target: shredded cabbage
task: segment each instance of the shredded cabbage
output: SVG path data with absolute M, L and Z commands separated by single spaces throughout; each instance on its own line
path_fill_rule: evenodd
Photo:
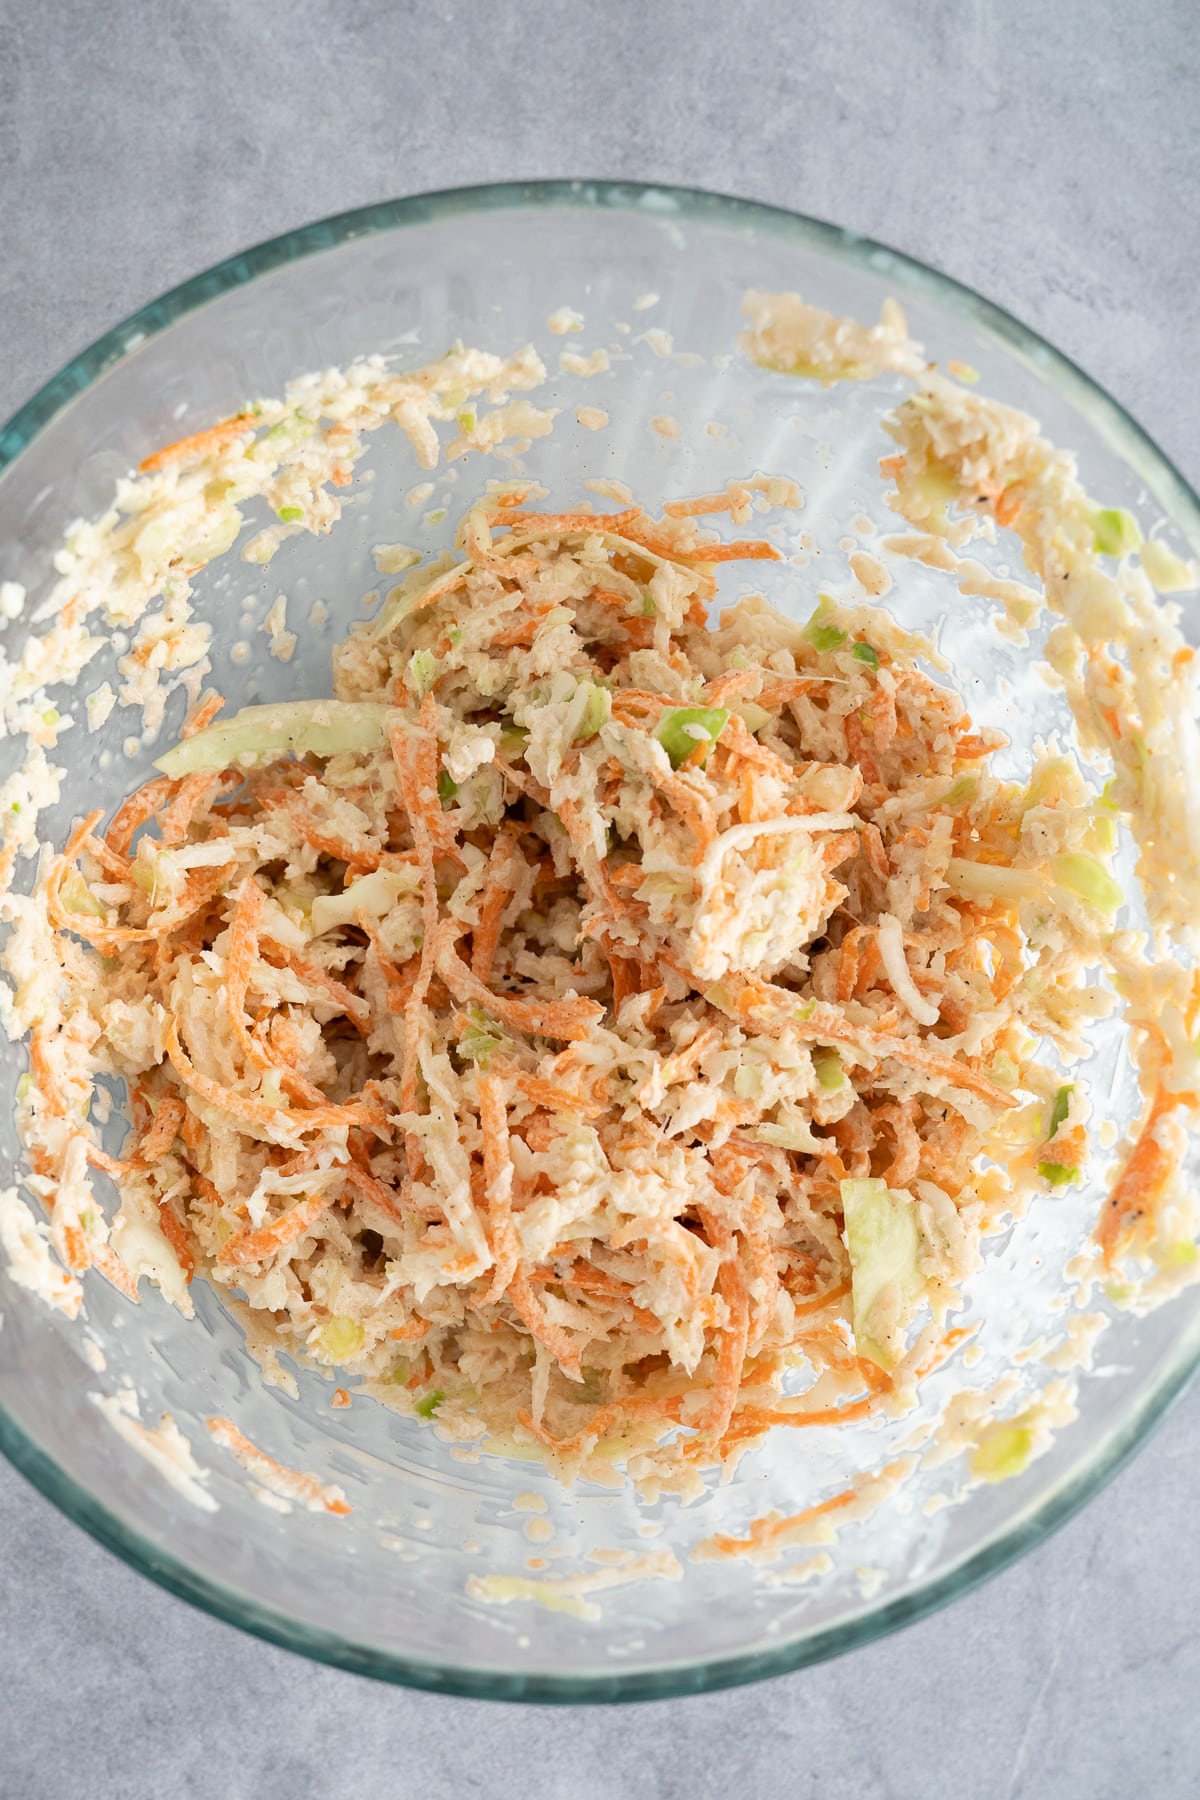
M 252 767 L 288 753 L 326 758 L 345 753 L 366 754 L 383 744 L 392 708 L 378 704 L 327 699 L 273 703 L 245 708 L 228 721 L 216 723 L 185 739 L 157 760 L 154 767 L 172 778 L 203 771 L 219 772 L 229 767 Z
M 914 1205 L 909 1194 L 892 1190 L 879 1178 L 842 1179 L 840 1188 L 845 1220 L 845 1238 L 852 1270 L 852 1295 L 855 1339 L 858 1352 L 886 1370 L 894 1369 L 901 1353 L 904 1328 L 926 1288 L 919 1264 L 922 1239 Z

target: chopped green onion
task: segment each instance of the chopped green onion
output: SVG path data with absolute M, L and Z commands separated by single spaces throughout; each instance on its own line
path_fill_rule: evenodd
M 304 516 L 302 507 L 296 505 L 285 505 L 278 510 L 278 517 L 282 522 L 289 523 L 302 520 Z
M 829 1092 L 836 1092 L 845 1086 L 846 1080 L 840 1056 L 834 1048 L 818 1046 L 811 1051 L 811 1059 L 818 1083 L 822 1090 Z
M 437 781 L 437 789 L 439 797 L 443 803 L 448 803 L 453 800 L 458 791 L 458 785 L 446 769 L 439 770 Z
M 1093 536 L 1094 548 L 1097 553 L 1119 558 L 1138 548 L 1141 543 L 1141 534 L 1135 521 L 1129 513 L 1120 509 L 1099 509 L 1093 516 Z
M 435 1390 L 424 1396 L 417 1402 L 414 1410 L 418 1416 L 427 1419 L 432 1418 L 446 1397 L 443 1390 Z
M 1073 1084 L 1067 1084 L 1057 1090 L 1051 1110 L 1047 1135 L 1048 1140 L 1054 1138 L 1060 1127 L 1067 1119 L 1070 1107 L 1070 1095 L 1074 1091 Z
M 728 709 L 695 707 L 677 709 L 663 715 L 654 734 L 667 753 L 672 768 L 677 769 L 699 744 L 711 744 L 719 737 L 729 718 Z
M 1052 865 L 1056 881 L 1100 912 L 1111 915 L 1124 904 L 1123 891 L 1111 874 L 1096 858 L 1083 852 L 1066 852 L 1055 857 Z
M 878 653 L 871 644 L 864 642 L 856 642 L 852 649 L 852 656 L 873 670 L 877 670 L 879 666 L 879 660 Z
M 1078 1178 L 1079 1172 L 1078 1167 L 1066 1165 L 1051 1161 L 1042 1161 L 1037 1164 L 1037 1175 L 1053 1189 L 1058 1189 L 1068 1186 Z
M 828 622 L 828 615 L 834 604 L 829 596 L 820 593 L 818 606 L 803 629 L 803 636 L 819 653 L 834 649 L 845 641 L 848 633 L 835 624 Z

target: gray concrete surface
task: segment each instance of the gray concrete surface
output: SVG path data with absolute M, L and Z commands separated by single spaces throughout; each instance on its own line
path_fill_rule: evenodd
M 431 0 L 422 5 L 371 0 L 208 1 L 0 2 L 0 417 L 118 315 L 238 247 L 329 211 L 422 188 L 516 176 L 598 173 L 700 184 L 798 207 L 890 241 L 970 282 L 1035 325 L 1104 380 L 1195 480 L 1200 474 L 1195 368 L 1200 29 L 1193 2 L 928 0 L 839 0 L 835 5 L 667 0 Z M 1198 1791 L 1200 1394 L 1191 1395 L 1106 1493 L 1035 1555 L 940 1616 L 839 1662 L 753 1689 L 617 1712 L 514 1710 L 393 1691 L 304 1663 L 186 1609 L 112 1559 L 0 1467 L 0 1798 L 158 1800 L 407 1799 L 657 1800 L 661 1797 L 826 1800 L 1098 1800 L 1146 1791 L 1166 1800 Z

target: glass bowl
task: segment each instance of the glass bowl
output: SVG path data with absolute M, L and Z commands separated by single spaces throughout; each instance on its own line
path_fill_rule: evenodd
M 865 1641 L 930 1611 L 1032 1546 L 1102 1484 L 1181 1390 L 1200 1351 L 1200 1317 L 1187 1301 L 1115 1317 L 1079 1387 L 1076 1415 L 1017 1479 L 968 1491 L 961 1459 L 927 1459 L 890 1501 L 813 1552 L 800 1548 L 775 1566 L 688 1561 L 699 1540 L 774 1510 L 792 1515 L 896 1457 L 952 1394 L 1016 1372 L 1025 1396 L 1063 1379 L 1022 1349 L 1063 1326 L 1064 1265 L 1088 1238 L 1101 1200 L 1095 1188 L 1035 1203 L 1021 1227 L 990 1242 L 959 1319 L 981 1325 L 976 1341 L 925 1382 L 918 1415 L 771 1437 L 696 1503 L 639 1504 L 625 1487 L 562 1490 L 537 1464 L 474 1455 L 365 1399 L 331 1411 L 329 1383 L 301 1371 L 296 1398 L 262 1384 L 235 1322 L 200 1283 L 192 1323 L 147 1289 L 137 1307 L 89 1274 L 86 1328 L 49 1311 L 0 1272 L 0 1448 L 47 1496 L 101 1541 L 171 1591 L 250 1631 L 323 1661 L 392 1681 L 473 1696 L 571 1702 L 661 1697 L 779 1674 Z M 808 497 L 796 538 L 809 564 L 784 563 L 759 582 L 781 606 L 808 611 L 815 586 L 845 588 L 854 537 L 888 525 L 876 459 L 888 449 L 878 419 L 903 389 L 895 376 L 828 389 L 756 369 L 733 351 L 744 289 L 786 290 L 869 323 L 893 294 L 931 356 L 975 365 L 985 393 L 1031 410 L 1050 438 L 1077 451 L 1085 484 L 1106 503 L 1165 514 L 1178 549 L 1200 549 L 1200 504 L 1181 476 L 1120 408 L 1064 357 L 975 293 L 881 246 L 785 211 L 694 191 L 563 181 L 459 190 L 380 205 L 318 223 L 233 258 L 146 307 L 77 357 L 0 430 L 0 575 L 25 583 L 35 611 L 67 524 L 104 511 L 116 480 L 156 446 L 201 428 L 303 372 L 377 352 L 420 363 L 456 339 L 507 354 L 531 338 L 556 372 L 561 348 L 610 347 L 611 370 L 587 381 L 552 373 L 549 402 L 563 408 L 552 436 L 531 446 L 523 467 L 569 505 L 587 477 L 620 477 L 647 506 L 757 468 L 798 478 Z M 370 549 L 381 540 L 448 544 L 456 517 L 494 468 L 458 462 L 413 503 L 419 473 L 399 432 L 371 437 L 352 503 L 332 537 L 290 539 L 266 570 L 227 553 L 198 578 L 199 616 L 219 622 L 213 678 L 232 704 L 328 690 L 329 652 L 378 580 Z M 907 624 L 937 629 L 976 718 L 1009 731 L 1017 766 L 1036 734 L 1067 725 L 1061 704 L 942 574 L 912 564 L 889 600 Z M 79 728 L 62 740 L 63 799 L 44 827 L 60 836 L 73 817 L 144 779 L 156 747 L 129 742 L 120 709 L 95 737 Z M 202 1427 L 208 1414 L 225 1414 L 269 1454 L 345 1489 L 350 1516 L 270 1509 Z M 89 1397 L 133 1387 L 148 1425 L 168 1411 L 190 1441 L 217 1510 L 196 1506 L 133 1451 Z M 1122 1127 L 1138 1104 L 1116 1040 L 1099 1029 L 1090 1078 Z M 280 592 L 301 640 L 294 662 L 230 657 L 235 638 L 265 646 L 257 625 Z M 577 337 L 548 335 L 547 315 L 567 304 L 585 316 Z M 0 1116 L 0 1157 L 19 1167 L 10 1107 Z M 0 1050 L 5 1092 L 26 1064 L 20 1045 Z M 585 431 L 574 418 L 582 403 L 609 414 L 606 429 Z M 115 652 L 107 646 L 88 674 L 102 680 Z M 0 746 L 1 776 L 15 767 L 12 743 Z M 485 1602 L 473 1577 L 503 1580 Z M 736 572 L 723 580 L 723 596 L 748 587 Z

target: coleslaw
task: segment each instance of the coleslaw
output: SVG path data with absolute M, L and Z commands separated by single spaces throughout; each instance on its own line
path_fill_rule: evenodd
M 1086 1053 L 1089 1022 L 1125 1005 L 1147 1101 L 1096 1232 L 1105 1268 L 1133 1255 L 1171 1281 L 1191 1278 L 1193 1217 L 1178 1178 L 1186 1111 L 1196 1105 L 1200 988 L 1172 942 L 1192 947 L 1200 893 L 1190 652 L 1153 593 L 1191 578 L 1117 514 L 1096 508 L 1032 422 L 926 370 L 896 311 L 868 331 L 784 296 L 751 296 L 748 349 L 772 366 L 830 381 L 893 368 L 920 384 L 891 417 L 893 504 L 914 530 L 893 547 L 981 578 L 960 552 L 995 523 L 1015 529 L 1041 592 L 1005 585 L 1018 630 L 1043 600 L 1060 616 L 1050 652 L 1087 748 L 1104 752 L 1116 773 L 1105 786 L 1072 756 L 1048 747 L 1019 782 L 990 773 L 1001 733 L 976 729 L 955 690 L 930 676 L 931 647 L 881 609 L 813 594 L 811 616 L 796 622 L 752 595 L 710 619 L 722 563 L 777 559 L 770 539 L 740 537 L 753 501 L 789 506 L 790 483 L 761 476 L 662 510 L 544 512 L 531 482 L 491 483 L 462 519 L 454 555 L 408 568 L 377 616 L 336 647 L 330 695 L 226 713 L 194 683 L 186 733 L 106 824 L 93 812 L 42 863 L 33 895 L 7 895 L 8 1026 L 31 1043 L 17 1114 L 50 1241 L 15 1194 L 5 1200 L 4 1238 L 27 1286 L 78 1311 L 78 1277 L 91 1267 L 132 1297 L 145 1276 L 186 1313 L 195 1276 L 210 1280 L 251 1323 L 253 1342 L 357 1379 L 361 1389 L 460 1438 L 547 1458 L 563 1475 L 607 1479 L 615 1461 L 645 1483 L 685 1493 L 774 1428 L 836 1423 L 910 1405 L 918 1382 L 961 1341 L 948 1319 L 985 1238 L 1030 1200 L 1082 1180 L 1095 1137 L 1086 1085 L 1063 1071 Z M 76 675 L 87 663 L 87 610 L 132 626 L 165 583 L 170 628 L 129 675 L 152 718 L 162 713 L 158 674 L 195 669 L 186 577 L 237 537 L 245 493 L 269 493 L 279 520 L 246 553 L 265 560 L 285 533 L 331 528 L 364 430 L 393 417 L 430 468 L 444 419 L 477 449 L 549 429 L 552 415 L 506 396 L 540 378 L 537 360 L 460 352 L 404 378 L 367 366 L 149 457 L 124 509 L 75 539 L 86 564 L 55 652 Z M 1132 821 L 1155 941 L 1124 929 L 1113 862 L 1119 817 Z M 131 1131 L 118 1155 L 102 1148 L 88 1114 L 99 1075 L 128 1084 Z M 9 675 L 9 709 L 39 707 L 44 647 Z M 28 811 L 8 838 L 5 879 L 36 840 Z M 35 742 L 29 788 L 54 782 Z M 462 398 L 486 388 L 497 406 L 481 417 Z M 115 1183 L 116 1208 L 97 1201 L 95 1173 Z

